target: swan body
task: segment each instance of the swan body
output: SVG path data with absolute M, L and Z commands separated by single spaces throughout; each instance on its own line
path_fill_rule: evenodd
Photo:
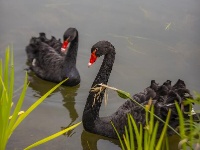
M 108 137 L 113 138 L 118 138 L 111 123 L 112 122 L 119 133 L 121 137 L 125 131 L 125 126 L 127 126 L 127 114 L 130 113 L 138 124 L 138 126 L 140 122 L 143 126 L 146 124 L 145 120 L 145 110 L 140 106 L 130 100 L 128 100 L 121 106 L 117 109 L 115 113 L 109 116 L 105 117 L 99 117 L 99 113 L 102 102 L 104 95 L 105 89 L 100 92 L 93 90 L 90 91 L 87 99 L 82 118 L 83 126 L 86 131 Z M 175 129 L 179 124 L 178 116 L 174 102 L 177 101 L 180 106 L 183 106 L 183 102 L 186 98 L 190 98 L 192 97 L 189 90 L 186 87 L 185 82 L 179 79 L 176 84 L 172 86 L 170 80 L 168 80 L 161 85 L 157 84 L 154 79 L 152 80 L 150 86 L 144 89 L 144 91 L 133 95 L 133 99 L 134 99 L 138 102 L 144 106 L 144 105 L 148 104 L 149 99 L 151 98 L 154 105 L 155 110 L 155 114 L 162 119 L 165 120 L 170 108 L 172 110 L 170 119 L 169 124 Z M 107 84 L 113 65 L 115 58 L 115 48 L 110 42 L 106 41 L 98 41 L 91 49 L 91 57 L 88 66 L 91 66 L 96 60 L 100 56 L 104 55 L 104 59 L 99 71 L 91 87 L 98 87 L 98 84 Z M 185 105 L 182 110 L 188 112 L 189 110 L 189 105 Z M 161 131 L 163 126 L 160 122 L 158 131 Z M 173 132 L 171 130 L 167 132 L 170 134 Z M 188 118 L 188 115 L 184 116 Z
M 34 37 L 32 37 L 29 44 L 26 48 L 27 58 L 27 60 L 30 66 L 30 69 L 39 77 L 45 80 L 53 82 L 58 83 L 67 78 L 70 78 L 62 85 L 70 86 L 74 86 L 79 84 L 80 82 L 80 76 L 78 71 L 76 67 L 76 60 L 78 49 L 78 31 L 74 28 L 68 28 L 64 34 L 63 37 L 63 43 L 61 43 L 60 39 L 58 40 L 54 37 L 53 36 L 50 40 L 46 38 L 46 37 L 45 33 L 40 33 L 40 35 L 38 38 Z

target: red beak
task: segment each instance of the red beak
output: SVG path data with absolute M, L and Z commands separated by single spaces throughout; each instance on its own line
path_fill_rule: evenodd
M 67 47 L 69 43 L 68 39 L 64 41 L 62 45 L 61 50 L 63 52 L 65 52 Z
M 92 52 L 89 63 L 88 62 L 88 67 L 89 67 L 96 61 L 97 57 L 95 53 L 96 53 L 96 50 Z

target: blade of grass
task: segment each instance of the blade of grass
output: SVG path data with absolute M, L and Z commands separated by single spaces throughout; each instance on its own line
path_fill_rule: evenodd
M 152 135 L 150 141 L 150 145 L 149 143 L 150 148 L 148 149 L 152 150 L 155 149 L 156 139 L 158 128 L 159 122 L 157 121 L 154 126 L 152 133 Z
M 138 148 L 139 150 L 143 150 L 143 127 L 141 123 L 139 125 L 140 134 L 139 139 L 139 143 Z
M 190 142 L 193 143 L 194 143 L 193 138 L 193 136 L 190 136 L 192 131 L 193 129 L 193 125 L 192 127 L 194 120 L 193 122 L 193 117 L 194 116 L 190 115 L 189 119 L 188 123 L 189 121 L 189 131 L 190 135 L 189 134 Z M 192 109 L 192 105 L 190 103 L 190 109 L 189 109 L 191 113 Z M 186 128 L 185 131 L 187 132 Z
M 3 125 L 3 113 L 2 115 L 3 111 L 1 106 L 0 108 L 0 123 L 1 121 L 0 126 L 0 143 L 2 143 L 3 137 L 3 130 L 4 132 Z M 0 100 L 1 105 L 2 103 L 2 99 L 3 95 L 2 88 L 0 90 L 1 94 L 0 92 L 1 95 Z M 3 146 L 1 145 L 3 144 L 0 144 L 0 148 L 1 150 Z M 1 81 L 0 83 L 0 88 L 1 86 Z M 1 79 L 1 75 L 0 77 Z
M 21 116 L 20 114 L 20 118 L 19 116 L 16 122 L 13 126 L 11 130 L 11 134 L 15 129 L 27 116 L 28 115 L 41 103 L 47 98 L 45 97 L 47 97 L 56 89 L 62 84 L 66 81 L 68 80 L 68 78 L 64 80 L 55 86 L 44 95 L 33 104 L 29 107 L 27 111 L 25 111 Z
M 125 148 L 121 138 L 119 134 L 112 121 L 111 122 L 111 123 L 117 135 L 120 142 L 120 143 L 122 150 L 125 150 Z
M 10 78 L 9 87 L 10 85 L 9 90 L 9 104 L 12 103 L 13 94 L 14 84 L 14 62 L 13 49 L 9 50 L 11 51 L 10 55 L 11 59 L 10 60 L 10 68 L 9 66 L 10 74 Z
M 126 147 L 126 150 L 132 150 L 130 148 L 129 141 L 128 143 L 129 139 L 124 135 L 123 134 L 123 139 L 125 143 Z
M 131 150 L 130 145 L 129 132 L 128 134 L 127 127 L 125 125 L 125 136 L 123 135 L 126 146 L 127 150 Z
M 9 75 L 9 71 L 10 57 L 10 50 L 8 46 L 6 49 L 4 64 L 4 68 L 2 80 L 2 84 L 6 97 L 6 99 L 3 99 L 2 103 L 3 107 L 4 105 L 3 110 L 4 108 L 3 113 L 4 113 L 3 117 L 5 117 L 9 116 L 10 111 L 10 107 L 8 106 L 9 100 L 7 96 L 8 96 L 8 91 L 9 87 L 8 89 L 9 77 L 8 79 Z M 4 120 L 7 121 L 8 123 L 8 120 Z
M 5 133 L 6 133 L 8 118 L 6 117 L 9 117 L 4 115 L 7 115 L 6 110 L 7 109 L 6 105 L 6 101 L 9 101 L 6 99 L 8 99 L 4 83 L 3 84 L 2 78 L 0 78 L 1 84 L 3 91 L 2 89 L 1 102 L 1 109 L 2 107 L 1 112 L 1 116 L 0 121 L 1 121 L 0 125 L 1 129 L 0 128 L 1 133 L 0 131 L 1 139 L 0 139 L 1 141 L 0 148 L 4 150 L 6 145 L 6 140 L 7 138 Z
M 131 150 L 135 150 L 135 143 L 134 138 L 133 127 L 130 120 L 130 114 L 128 114 L 128 123 L 130 138 L 130 146 Z
M 154 127 L 154 114 L 153 116 L 154 112 L 154 107 L 152 104 L 151 108 L 149 105 L 151 113 L 150 114 L 146 111 L 147 112 L 146 116 L 147 114 L 150 118 L 148 122 L 149 123 L 147 133 L 148 133 L 147 136 L 148 134 L 147 141 L 149 142 L 146 143 L 148 146 L 147 148 L 151 150 L 150 148 L 152 147 L 149 147 L 150 143 L 151 143 L 151 140 L 156 140 L 151 138 L 157 138 L 153 136 L 152 135 Z M 153 147 L 154 150 L 154 147 L 155 143 L 152 143 Z M 152 142 L 156 142 L 154 141 L 153 141 Z
M 169 150 L 169 144 L 168 137 L 169 136 L 165 135 L 165 150 Z
M 133 130 L 134 130 L 137 142 L 138 142 L 138 140 L 139 136 L 140 136 L 138 128 L 136 123 L 134 119 L 133 120 L 133 116 L 130 115 L 130 119 L 131 123 L 133 126 Z M 138 144 L 139 144 L 140 143 L 138 143 Z
M 152 134 L 154 127 L 154 114 L 153 116 L 154 112 L 154 106 L 151 107 L 150 120 L 150 127 L 149 125 L 150 129 L 149 127 L 150 136 Z
M 0 99 L 0 103 L 2 106 L 3 101 L 2 103 L 3 99 L 3 89 L 1 81 L 0 84 L 0 96 L 1 94 Z M 0 59 L 0 79 L 2 82 L 2 59 Z M 3 127 L 2 129 L 3 126 L 1 122 L 0 127 L 0 134 L 1 132 L 0 137 L 0 141 L 2 141 L 3 134 L 2 136 Z M 3 117 L 2 113 L 3 113 L 2 107 L 0 107 L 0 120 L 2 123 Z
M 168 125 L 171 113 L 171 108 L 168 112 L 168 113 L 165 124 L 164 125 L 163 129 L 158 142 L 156 146 L 156 150 L 160 150 L 161 148 L 161 144 L 162 146 L 163 139 L 166 133 L 167 129 L 167 125 Z
M 175 102 L 175 104 L 179 117 L 179 126 L 180 130 L 179 128 L 181 137 L 183 140 L 186 136 L 184 125 L 184 118 L 181 110 L 180 109 L 180 108 L 177 102 Z M 182 148 L 185 149 L 186 149 L 186 145 L 187 144 L 183 143 Z
M 148 107 L 150 106 L 146 105 L 145 104 L 145 108 L 144 106 L 145 110 L 146 116 L 145 114 L 146 125 L 148 125 L 148 119 L 149 121 L 148 115 L 149 117 L 148 112 L 149 108 Z
M 28 87 L 27 78 L 27 72 L 25 77 L 23 89 L 20 96 L 16 106 L 12 115 L 12 117 L 9 123 L 8 132 L 9 137 L 12 135 L 13 129 L 12 129 L 14 125 L 15 124 L 18 117 L 18 113 L 20 112 L 22 105 L 24 101 L 25 95 Z
M 146 122 L 146 126 L 143 128 L 145 128 L 144 133 L 144 138 L 143 136 L 144 142 L 145 150 L 148 149 L 148 141 L 150 134 L 150 126 L 149 115 L 148 111 L 150 107 L 151 106 L 147 105 L 145 107 L 145 111 L 146 115 L 145 116 Z
M 133 126 L 133 128 L 135 135 L 138 147 L 140 145 L 139 136 L 140 138 L 139 130 L 135 121 L 131 115 L 130 114 L 130 119 Z
M 1 74 L 0 78 L 1 82 L 1 98 L 0 102 L 1 108 L 1 127 L 1 139 L 0 137 L 1 143 L 1 148 L 4 150 L 7 142 L 7 130 L 9 119 L 8 119 L 10 114 L 12 99 L 10 99 L 9 83 L 13 80 L 12 79 L 11 75 L 9 80 L 9 71 L 11 70 L 12 73 L 13 69 L 9 67 L 11 63 L 13 63 L 14 62 L 10 59 L 10 48 L 8 47 L 6 48 L 5 57 L 5 61 L 4 59 L 5 65 L 4 63 L 4 68 L 2 68 L 2 60 L 1 63 Z M 14 57 L 12 56 L 11 56 L 12 59 Z
M 2 59 L 0 59 L 0 78 L 3 78 L 3 69 L 2 64 L 3 66 L 2 62 Z M 2 86 L 0 86 L 0 96 L 2 92 Z
M 148 130 L 146 128 L 144 131 L 144 139 L 143 137 L 144 143 L 144 149 L 147 150 L 148 150 L 149 145 L 148 144 Z
M 61 135 L 62 135 L 67 132 L 75 128 L 82 123 L 80 122 L 67 128 L 54 134 L 43 139 L 25 148 L 24 150 L 28 150 L 40 145 L 49 141 Z
M 9 79 L 8 80 L 9 74 L 9 69 L 10 55 L 10 50 L 8 46 L 6 49 L 5 57 L 5 61 L 4 64 L 5 62 L 4 67 L 4 77 L 3 75 L 4 79 L 3 77 L 4 84 L 6 89 L 8 89 L 8 85 Z
M 2 81 L 3 85 L 5 90 L 4 90 L 6 93 L 7 99 L 5 100 L 3 100 L 3 104 L 6 108 L 6 110 L 4 110 L 5 116 L 9 116 L 11 105 L 9 105 L 11 100 L 9 100 L 9 93 L 8 95 L 9 91 L 9 85 L 8 87 L 9 81 L 9 70 L 10 66 L 9 68 L 10 60 L 10 49 L 8 46 L 6 49 L 4 64 L 5 63 L 3 76 Z
M 181 137 L 185 137 L 185 133 L 184 124 L 184 118 L 179 106 L 177 102 L 175 102 L 175 104 L 179 117 L 180 131 L 180 133 Z

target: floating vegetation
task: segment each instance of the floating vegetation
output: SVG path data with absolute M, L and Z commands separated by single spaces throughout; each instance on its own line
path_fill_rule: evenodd
M 165 30 L 169 30 L 171 25 L 171 21 L 170 24 L 169 22 L 165 28 Z

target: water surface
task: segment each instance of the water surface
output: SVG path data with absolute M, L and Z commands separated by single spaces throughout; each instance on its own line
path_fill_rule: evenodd
M 108 1 L 104 0 L 87 0 L 83 1 L 79 0 L 74 1 L 70 0 L 66 1 L 62 0 L 33 0 L 21 0 L 17 1 L 11 0 L 1 0 L 0 5 L 0 57 L 4 58 L 4 50 L 8 44 L 14 45 L 15 65 L 15 88 L 17 89 L 23 85 L 26 65 L 26 58 L 25 47 L 32 36 L 38 36 L 38 32 L 45 32 L 49 38 L 53 35 L 58 38 L 62 38 L 64 31 L 69 27 L 75 27 L 78 29 L 80 38 L 79 45 L 79 50 L 77 60 L 77 67 L 80 73 L 82 81 L 80 86 L 71 88 L 62 86 L 47 98 L 16 130 L 9 141 L 7 148 L 9 150 L 20 150 L 42 138 L 54 133 L 74 123 L 81 121 L 83 109 L 86 101 L 89 89 L 93 81 L 102 62 L 102 58 L 98 59 L 95 65 L 88 70 L 87 65 L 90 55 L 90 50 L 93 44 L 100 40 L 108 40 L 116 47 L 116 58 L 112 73 L 109 80 L 109 85 L 125 90 L 133 94 L 141 91 L 150 84 L 152 78 L 161 83 L 168 79 L 176 82 L 179 78 L 185 81 L 187 87 L 193 91 L 200 91 L 200 63 L 199 59 L 200 53 L 200 34 L 199 30 L 200 22 L 200 1 L 198 0 L 142 0 L 138 1 L 134 0 L 112 0 Z M 70 132 L 35 149 L 39 150 L 82 149 L 87 150 L 120 149 L 119 141 L 107 138 L 84 131 L 81 124 L 79 127 Z M 40 79 L 33 74 L 30 74 L 29 79 L 31 82 L 27 92 L 23 108 L 24 110 L 56 84 L 54 84 Z M 116 96 L 115 92 L 109 91 L 109 99 L 107 105 L 102 105 L 100 116 L 111 115 L 124 101 Z M 176 143 L 172 137 L 171 144 L 176 150 Z M 15 102 L 20 92 L 15 92 L 16 95 Z

